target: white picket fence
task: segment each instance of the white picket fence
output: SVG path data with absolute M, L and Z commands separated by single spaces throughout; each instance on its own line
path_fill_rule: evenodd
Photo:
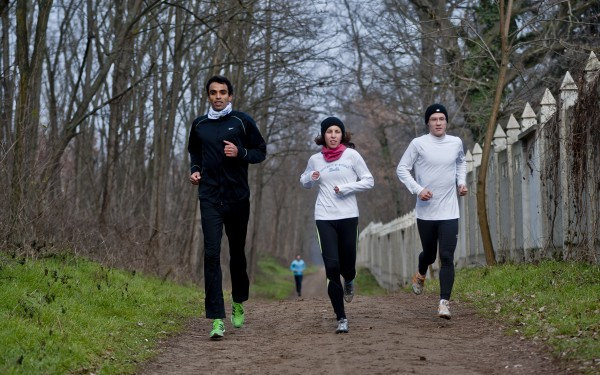
M 504 129 L 498 123 L 493 140 L 493 152 L 490 157 L 486 184 L 488 219 L 497 262 L 524 262 L 552 256 L 564 257 L 580 245 L 582 240 L 590 248 L 598 250 L 600 212 L 597 186 L 587 185 L 586 191 L 574 191 L 566 173 L 570 165 L 566 162 L 571 154 L 565 141 L 570 119 L 569 115 L 577 99 L 579 89 L 568 71 L 561 85 L 558 102 L 548 89 L 540 101 L 539 117 L 527 102 L 519 122 L 512 114 Z M 370 270 L 381 286 L 391 290 L 395 290 L 409 283 L 417 267 L 417 257 L 421 247 L 414 211 L 387 223 L 371 223 L 360 233 L 357 260 L 357 264 Z M 475 265 L 484 265 L 486 261 L 481 241 L 476 209 L 477 174 L 481 163 L 482 147 L 477 144 L 467 152 L 467 181 L 469 189 L 468 196 L 459 198 L 461 213 L 459 224 L 459 238 L 454 260 L 457 268 Z M 560 177 L 552 180 L 542 172 L 546 163 L 557 163 L 547 150 L 550 142 L 560 142 Z M 600 62 L 592 51 L 585 69 L 585 83 L 594 82 L 600 71 Z M 560 139 L 548 139 L 542 131 L 544 127 L 558 113 Z M 590 235 L 582 239 L 573 233 L 573 217 L 583 215 L 584 219 L 578 221 Z M 584 196 L 587 212 L 574 212 L 573 201 Z M 600 167 L 590 162 L 589 179 L 597 182 Z M 429 277 L 436 277 L 440 266 L 437 261 L 431 268 Z M 598 119 L 589 119 L 599 126 Z M 599 140 L 587 140 L 596 144 Z

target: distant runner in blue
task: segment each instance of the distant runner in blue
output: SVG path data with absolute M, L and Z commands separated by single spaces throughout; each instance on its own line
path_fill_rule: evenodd
M 303 272 L 305 268 L 305 264 L 304 260 L 302 260 L 300 255 L 297 255 L 296 259 L 295 259 L 291 262 L 290 269 L 293 273 L 295 281 L 296 287 L 296 291 L 298 296 L 301 296 L 301 288 L 302 284 Z

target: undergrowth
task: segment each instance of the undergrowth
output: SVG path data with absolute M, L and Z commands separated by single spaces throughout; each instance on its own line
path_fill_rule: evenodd
M 577 362 L 583 371 L 600 371 L 600 266 L 584 263 L 553 261 L 544 261 L 537 264 L 508 264 L 499 266 L 465 269 L 457 272 L 452 298 L 466 300 L 476 307 L 484 316 L 501 322 L 509 327 L 509 333 L 534 340 L 540 340 L 550 345 L 556 357 Z
M 258 261 L 258 270 L 254 281 L 251 288 L 251 297 L 275 300 L 282 300 L 287 298 L 295 289 L 294 279 L 291 271 L 286 267 L 279 264 L 275 258 L 269 257 L 261 257 Z
M 179 285 L 144 275 L 105 267 L 85 259 L 66 254 L 55 255 L 36 260 L 0 253 L 0 374 L 56 374 L 79 373 L 116 374 L 134 373 L 136 367 L 154 353 L 156 343 L 159 339 L 182 329 L 184 323 L 189 317 L 201 314 L 203 295 L 197 287 Z

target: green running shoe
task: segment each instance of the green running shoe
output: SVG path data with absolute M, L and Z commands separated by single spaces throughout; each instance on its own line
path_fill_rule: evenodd
M 234 302 L 232 304 L 232 314 L 231 319 L 232 325 L 236 328 L 240 328 L 243 326 L 245 318 L 244 315 L 244 308 L 242 303 L 238 303 Z
M 224 335 L 225 330 L 224 323 L 222 319 L 214 319 L 213 322 L 213 328 L 211 332 L 210 333 L 210 338 L 215 339 L 219 339 L 223 337 Z

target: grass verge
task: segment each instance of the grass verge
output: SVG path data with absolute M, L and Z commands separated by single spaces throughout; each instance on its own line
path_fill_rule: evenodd
M 139 365 L 154 354 L 156 342 L 167 335 L 180 331 L 188 318 L 201 315 L 203 294 L 197 287 L 180 285 L 148 276 L 104 267 L 96 263 L 66 254 L 56 255 L 37 260 L 12 257 L 0 251 L 0 374 L 58 374 L 71 373 L 130 374 L 135 372 Z M 546 261 L 536 264 L 506 265 L 465 269 L 457 272 L 453 299 L 469 302 L 484 316 L 504 323 L 510 334 L 547 343 L 558 357 L 576 363 L 584 373 L 600 373 L 600 267 L 581 263 Z M 295 289 L 291 272 L 272 258 L 260 258 L 256 281 L 251 288 L 254 298 L 285 299 Z M 367 269 L 358 269 L 356 283 L 360 295 L 383 295 L 389 292 L 380 287 Z M 431 293 L 440 291 L 438 280 L 429 280 L 425 287 Z
M 157 339 L 181 330 L 186 319 L 201 313 L 203 295 L 197 287 L 180 285 L 144 275 L 104 267 L 96 263 L 66 254 L 56 255 L 34 261 L 28 258 L 14 258 L 5 253 L 0 253 L 0 374 L 55 374 L 78 373 L 115 374 L 134 373 L 137 365 L 152 356 Z
M 369 296 L 379 296 L 388 294 L 389 292 L 385 289 L 380 286 L 368 268 L 358 268 L 355 280 L 355 283 L 357 291 L 360 295 Z
M 275 258 L 269 257 L 262 257 L 258 259 L 258 268 L 255 279 L 251 288 L 251 294 L 253 298 L 259 298 L 273 300 L 282 300 L 287 298 L 295 289 L 295 285 L 292 273 L 290 269 L 279 264 Z
M 534 340 L 540 340 L 548 344 L 556 357 L 575 362 L 585 373 L 598 373 L 600 366 L 600 267 L 596 265 L 548 260 L 535 264 L 512 264 L 464 269 L 457 272 L 453 293 L 453 299 L 466 301 L 472 304 L 483 316 L 501 322 L 509 328 L 507 333 Z M 433 292 L 439 291 L 439 282 L 433 280 L 425 285 Z

